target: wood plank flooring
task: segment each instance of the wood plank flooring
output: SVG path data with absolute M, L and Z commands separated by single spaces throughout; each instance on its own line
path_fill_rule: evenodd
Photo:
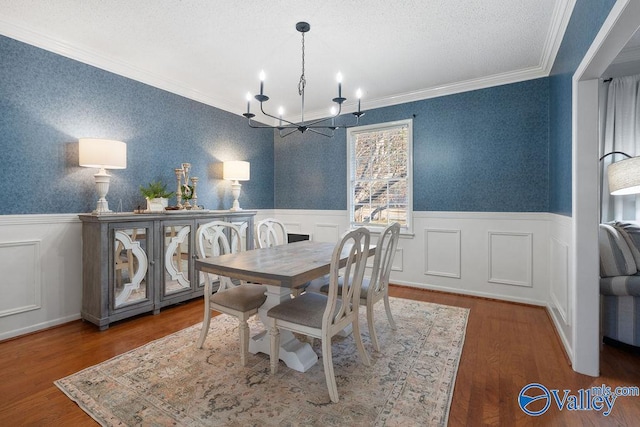
M 601 356 L 601 376 L 597 378 L 577 374 L 571 369 L 549 318 L 544 308 L 397 286 L 391 286 L 391 296 L 470 308 L 470 313 L 465 342 L 456 381 L 449 420 L 449 426 L 502 425 L 506 426 L 551 425 L 563 426 L 588 425 L 606 425 L 627 426 L 636 425 L 640 419 L 640 397 L 619 397 L 615 402 L 611 415 L 604 417 L 601 412 L 559 410 L 553 405 L 543 416 L 531 417 L 523 413 L 517 402 L 519 392 L 527 384 L 537 382 L 551 389 L 568 390 L 574 395 L 581 389 L 602 386 L 640 386 L 640 356 L 607 345 L 603 346 Z M 0 343 L 0 426 L 94 426 L 95 422 L 53 385 L 53 381 L 201 321 L 203 306 L 201 299 L 164 309 L 158 316 L 146 315 L 114 324 L 106 331 L 101 332 L 93 325 L 79 321 Z

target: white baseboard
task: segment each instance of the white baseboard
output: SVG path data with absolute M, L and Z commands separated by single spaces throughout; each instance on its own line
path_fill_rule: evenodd
M 0 334 L 0 341 L 35 332 L 78 320 L 81 318 L 79 311 L 78 313 L 71 315 L 39 323 L 16 329 L 6 332 Z

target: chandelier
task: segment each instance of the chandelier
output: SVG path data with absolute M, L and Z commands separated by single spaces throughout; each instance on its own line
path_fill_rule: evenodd
M 301 33 L 302 39 L 301 45 L 302 57 L 302 71 L 298 85 L 298 92 L 301 99 L 301 106 L 300 121 L 296 123 L 283 118 L 284 111 L 281 106 L 278 112 L 278 116 L 267 113 L 264 109 L 264 103 L 268 101 L 269 97 L 264 94 L 264 85 L 265 75 L 263 70 L 260 74 L 260 93 L 254 97 L 260 104 L 260 110 L 263 115 L 278 121 L 278 126 L 271 126 L 258 123 L 252 120 L 256 115 L 250 112 L 251 94 L 247 93 L 247 112 L 242 115 L 248 119 L 249 126 L 253 128 L 265 128 L 278 129 L 281 137 L 285 137 L 290 135 L 295 132 L 303 133 L 309 131 L 328 137 L 333 137 L 336 129 L 357 126 L 360 118 L 366 113 L 361 111 L 361 100 L 362 92 L 358 88 L 356 95 L 358 102 L 358 107 L 357 111 L 352 113 L 355 117 L 355 123 L 350 125 L 340 124 L 336 123 L 336 119 L 341 113 L 342 104 L 347 100 L 342 95 L 342 76 L 339 72 L 337 76 L 338 86 L 338 96 L 331 100 L 338 105 L 331 108 L 331 116 L 313 121 L 305 121 L 304 117 L 306 80 L 305 75 L 305 33 L 309 32 L 311 26 L 306 22 L 298 22 L 296 25 L 296 30 Z

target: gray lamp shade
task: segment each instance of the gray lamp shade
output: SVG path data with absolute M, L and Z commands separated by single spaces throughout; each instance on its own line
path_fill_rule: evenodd
M 611 195 L 627 195 L 640 193 L 640 157 L 633 157 L 612 164 L 608 166 L 608 176 L 609 190 Z

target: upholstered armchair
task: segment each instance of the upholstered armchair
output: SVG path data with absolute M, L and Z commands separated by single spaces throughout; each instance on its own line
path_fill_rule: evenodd
M 612 222 L 600 224 L 599 233 L 601 310 L 602 332 L 604 339 L 640 347 L 640 272 L 638 268 L 640 264 L 640 224 L 633 222 Z

